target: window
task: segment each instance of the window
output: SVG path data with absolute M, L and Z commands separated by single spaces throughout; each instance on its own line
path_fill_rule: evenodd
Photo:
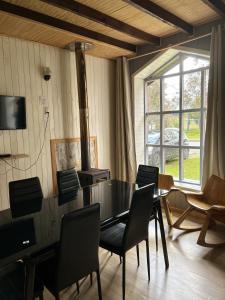
M 160 167 L 160 172 L 172 175 L 175 180 L 186 183 L 201 184 L 202 164 L 202 160 L 206 115 L 209 60 L 204 57 L 183 54 L 179 54 L 169 62 L 158 70 L 150 77 L 145 80 L 145 130 L 146 152 L 145 154 L 146 164 Z

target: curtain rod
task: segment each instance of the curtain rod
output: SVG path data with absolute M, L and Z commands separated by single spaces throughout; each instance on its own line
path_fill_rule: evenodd
M 179 43 L 173 44 L 169 46 L 163 47 L 165 48 L 161 48 L 157 50 L 156 50 L 143 54 L 133 57 L 127 59 L 128 61 L 133 60 L 147 56 L 153 54 L 163 51 L 179 46 L 196 40 L 206 37 L 211 35 L 211 32 L 197 37 L 195 37 L 190 39 Z

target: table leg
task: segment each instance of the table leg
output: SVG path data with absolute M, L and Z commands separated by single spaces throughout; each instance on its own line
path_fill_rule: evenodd
M 165 264 L 166 265 L 166 269 L 169 268 L 169 262 L 167 248 L 165 234 L 163 220 L 161 207 L 160 200 L 157 205 L 158 219 L 159 217 L 160 230 L 162 243 L 164 256 Z
M 26 270 L 25 283 L 25 299 L 28 300 L 33 300 L 34 298 L 34 290 L 35 272 L 35 264 L 30 262 L 26 262 L 26 267 L 25 265 Z

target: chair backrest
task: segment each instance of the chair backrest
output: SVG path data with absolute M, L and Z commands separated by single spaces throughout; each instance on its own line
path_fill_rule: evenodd
M 39 178 L 38 177 L 35 177 L 31 178 L 9 182 L 9 190 L 10 206 L 13 217 L 17 217 L 41 210 L 43 195 L 42 190 Z
M 123 241 L 124 249 L 127 250 L 131 248 L 140 242 L 148 237 L 148 226 L 150 217 L 152 213 L 153 202 L 154 188 L 154 184 L 150 184 L 139 189 L 134 192 L 133 195 L 129 215 L 128 220 L 124 234 Z
M 153 183 L 155 184 L 155 189 L 159 188 L 158 187 L 158 182 L 159 168 L 157 167 L 145 165 L 139 165 L 138 170 L 137 176 L 136 178 L 136 182 L 140 187 L 143 186 Z
M 100 235 L 100 203 L 95 204 L 65 215 L 62 220 L 60 244 L 58 250 L 56 280 L 57 292 L 71 285 L 75 282 L 86 276 L 99 268 L 98 252 Z
M 80 189 L 80 184 L 77 172 L 73 167 L 72 169 L 71 169 L 60 171 L 57 172 L 57 177 L 58 191 L 59 203 L 64 203 L 73 199 L 76 197 L 79 187 Z
M 210 204 L 215 205 L 225 205 L 225 180 L 215 175 L 212 175 L 207 182 L 203 190 L 205 200 Z
M 160 189 L 164 189 L 169 190 L 174 186 L 174 181 L 172 176 L 170 175 L 163 174 L 159 174 L 158 184 L 158 188 Z

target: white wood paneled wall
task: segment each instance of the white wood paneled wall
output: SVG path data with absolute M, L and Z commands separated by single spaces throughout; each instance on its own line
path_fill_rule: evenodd
M 50 114 L 44 148 L 39 160 L 32 168 L 24 172 L 12 168 L 0 161 L 0 209 L 5 209 L 9 207 L 8 190 L 8 181 L 16 180 L 36 176 L 40 178 L 45 197 L 52 196 L 52 177 L 50 147 L 50 139 L 68 137 L 79 137 L 79 117 L 76 81 L 75 58 L 74 54 L 66 50 L 8 37 L 0 36 L 0 95 L 14 95 L 26 97 L 27 119 L 27 130 L 0 131 L 0 153 L 11 153 L 16 154 L 23 153 L 28 154 L 30 158 L 14 160 L 13 165 L 23 169 L 29 167 L 36 159 L 42 144 L 46 119 L 40 97 L 45 97 L 48 102 Z M 115 136 L 114 127 L 114 87 L 115 65 L 113 61 L 93 57 L 86 55 L 88 93 L 90 112 L 90 133 L 97 136 L 98 148 L 98 159 L 100 168 L 109 168 L 114 175 L 114 142 Z M 51 68 L 52 74 L 51 80 L 47 82 L 42 79 L 42 69 L 45 65 Z

